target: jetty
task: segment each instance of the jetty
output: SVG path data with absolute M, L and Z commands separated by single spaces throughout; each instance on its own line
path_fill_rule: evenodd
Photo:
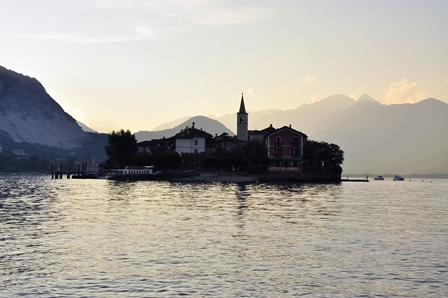
M 64 168 L 64 164 L 62 163 L 52 163 L 51 166 L 51 170 L 52 174 L 51 175 L 52 179 L 63 179 L 64 175 L 67 179 L 73 178 L 74 179 L 83 179 L 92 178 L 92 175 L 88 174 L 87 173 L 87 162 L 82 162 L 77 165 L 77 169 L 72 171 L 71 166 L 67 169 Z

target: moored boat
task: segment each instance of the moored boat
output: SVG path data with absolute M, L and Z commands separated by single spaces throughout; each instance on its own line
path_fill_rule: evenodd
M 125 168 L 121 169 L 113 169 L 109 170 L 106 176 L 107 181 L 108 180 L 152 180 L 154 174 L 153 170 L 153 166 L 126 166 Z
M 404 177 L 403 177 L 400 175 L 396 174 L 393 178 L 393 181 L 404 181 Z

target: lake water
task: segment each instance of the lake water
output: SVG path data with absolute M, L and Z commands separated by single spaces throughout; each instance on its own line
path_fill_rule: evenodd
M 365 183 L 345 182 L 333 185 L 241 185 L 229 183 L 189 184 L 145 181 L 129 183 L 100 180 L 53 180 L 47 176 L 0 175 L 0 296 L 79 297 L 161 297 L 180 296 L 203 297 L 361 297 L 384 296 L 407 297 L 448 297 L 448 180 L 372 181 Z

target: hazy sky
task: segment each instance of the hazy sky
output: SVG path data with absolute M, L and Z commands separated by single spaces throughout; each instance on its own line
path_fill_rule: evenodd
M 54 99 L 72 116 L 99 131 L 108 132 L 112 129 L 149 130 L 161 124 L 184 116 L 211 115 L 219 116 L 237 112 L 242 92 L 249 112 L 271 108 L 290 109 L 336 94 L 345 94 L 356 99 L 365 93 L 385 104 L 414 102 L 430 97 L 448 102 L 448 1 L 444 0 L 350 0 L 303 0 L 247 1 L 185 0 L 0 0 L 0 65 L 39 80 Z M 115 122 L 116 126 L 107 125 L 107 121 Z

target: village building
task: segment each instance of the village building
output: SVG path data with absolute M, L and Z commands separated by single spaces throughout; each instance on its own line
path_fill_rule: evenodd
M 231 151 L 244 144 L 245 142 L 239 139 L 235 136 L 229 136 L 226 132 L 222 134 L 214 137 L 213 140 L 215 144 L 216 148 L 225 149 L 223 150 Z
M 248 123 L 249 115 L 246 111 L 243 94 L 240 103 L 240 107 L 237 113 L 237 132 L 236 136 L 230 136 L 226 133 L 213 136 L 200 128 L 196 129 L 193 121 L 191 128 L 187 126 L 171 138 L 147 141 L 138 143 L 138 153 L 143 154 L 151 154 L 158 151 L 169 150 L 174 151 L 181 155 L 184 153 L 195 154 L 206 153 L 207 155 L 219 148 L 224 150 L 231 151 L 251 140 L 259 140 L 266 145 L 269 162 L 268 168 L 269 172 L 278 172 L 299 174 L 303 172 L 302 162 L 304 150 L 304 146 L 307 135 L 299 131 L 292 128 L 291 125 L 276 129 L 271 125 L 263 130 L 248 130 Z
M 268 133 L 265 137 L 265 144 L 268 152 L 269 164 L 268 170 L 271 172 L 303 173 L 303 168 L 301 162 L 303 158 L 303 154 L 304 144 L 307 136 L 299 131 L 291 128 L 291 126 L 285 126 Z
M 161 139 L 155 139 L 147 141 L 138 142 L 137 145 L 138 150 L 137 154 L 151 154 L 153 153 L 170 149 L 173 147 L 173 141 L 170 139 L 163 138 Z
M 171 138 L 174 140 L 174 147 L 176 152 L 180 155 L 183 153 L 203 153 L 207 152 L 210 143 L 213 137 L 212 135 L 200 129 L 195 128 L 195 123 L 193 122 L 191 127 L 187 127 Z
M 262 130 L 248 130 L 248 113 L 246 112 L 243 95 L 242 97 L 239 110 L 237 114 L 237 138 L 242 141 L 258 139 L 264 143 L 268 151 L 269 165 L 268 169 L 270 172 L 303 173 L 303 169 L 302 164 L 304 144 L 307 136 L 303 133 L 294 129 L 289 126 L 285 126 L 278 129 L 274 128 L 272 124 L 268 127 Z
M 262 130 L 249 130 L 248 133 L 248 139 L 251 140 L 257 139 L 260 140 L 264 142 L 265 137 L 270 133 L 274 132 L 277 130 L 271 124 L 270 126 Z

